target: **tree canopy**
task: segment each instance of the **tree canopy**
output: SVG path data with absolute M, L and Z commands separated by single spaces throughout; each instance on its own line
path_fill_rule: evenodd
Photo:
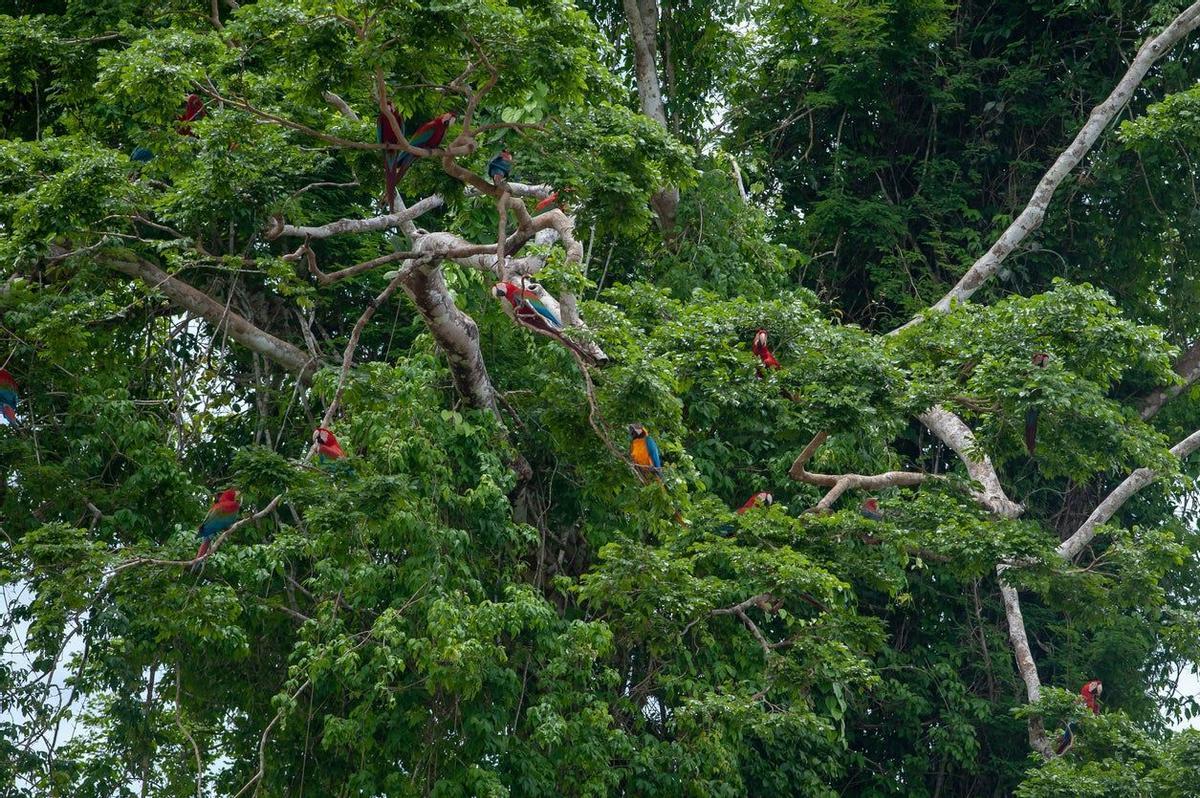
M 0 7 L 0 366 L 16 383 L 13 419 L 0 420 L 0 567 L 5 655 L 0 660 L 0 793 L 16 796 L 995 796 L 1195 796 L 1200 779 L 1200 732 L 1171 728 L 1200 714 L 1200 702 L 1177 687 L 1200 659 L 1200 539 L 1193 481 L 1200 472 L 1200 352 L 1198 3 L 1135 0 L 677 2 L 673 0 L 334 0 L 53 0 Z M 194 555 L 205 509 L 227 488 L 240 492 L 239 518 Z M 627 426 L 644 424 L 662 452 L 661 479 L 631 461 Z M 333 431 L 346 457 L 318 456 L 316 429 Z M 417 129 L 453 114 L 438 144 L 423 147 Z M 1103 681 L 1098 715 L 1083 705 L 1080 687 Z M 501 150 L 514 155 L 508 177 L 488 173 Z M 764 330 L 777 370 L 751 349 Z M 402 162 L 395 203 L 384 184 Z

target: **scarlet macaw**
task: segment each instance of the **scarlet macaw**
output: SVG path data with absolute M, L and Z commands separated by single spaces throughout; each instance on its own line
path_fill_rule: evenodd
M 345 454 L 335 436 L 330 430 L 322 427 L 315 430 L 313 437 L 317 446 L 318 462 L 323 464 L 344 458 Z
M 15 412 L 18 402 L 18 385 L 13 377 L 7 370 L 0 368 L 0 412 L 7 421 L 9 426 L 15 426 L 17 422 Z
M 427 149 L 437 148 L 441 143 L 449 126 L 457 118 L 453 112 L 447 112 L 419 126 L 408 140 L 411 146 Z M 387 150 L 386 155 L 386 198 L 389 210 L 394 206 L 396 187 L 418 156 L 406 151 L 396 150 Z M 382 143 L 398 145 L 400 140 L 387 120 L 386 114 L 381 112 L 377 125 L 378 138 Z
M 1102 691 L 1102 682 L 1099 680 L 1092 680 L 1083 685 L 1080 693 L 1085 704 L 1094 714 L 1098 715 L 1100 711 L 1098 704 L 1098 699 Z
M 770 507 L 773 503 L 773 495 L 768 492 L 759 492 L 750 497 L 736 512 L 740 515 L 755 507 Z
M 1032 455 L 1035 453 L 1039 408 L 1034 404 L 1027 409 L 1025 419 L 1025 442 L 1028 454 Z M 1031 359 L 1034 366 L 1038 368 L 1044 368 L 1049 360 L 1049 354 L 1042 352 L 1035 352 Z
M 860 512 L 863 517 L 873 521 L 882 521 L 884 517 L 879 508 L 878 499 L 871 497 L 864 500 L 860 507 Z
M 193 134 L 189 123 L 203 118 L 206 114 L 206 107 L 199 95 L 192 93 L 187 98 L 184 111 L 177 117 L 180 124 L 177 129 L 178 134 L 186 136 L 192 136 Z
M 487 174 L 495 186 L 502 182 L 506 182 L 508 177 L 511 172 L 513 163 L 513 157 L 510 151 L 504 149 L 487 164 Z
M 496 297 L 507 300 L 518 320 L 534 328 L 553 333 L 561 332 L 562 324 L 557 312 L 544 301 L 539 293 L 523 286 L 519 286 L 511 282 L 501 282 L 494 285 L 493 292 Z
M 201 544 L 194 559 L 199 560 L 205 557 L 209 550 L 212 540 L 222 532 L 230 528 L 235 522 L 240 509 L 240 496 L 236 490 L 228 489 L 221 493 L 210 509 L 206 517 L 198 529 L 198 535 L 202 540 Z
M 647 432 L 644 426 L 640 424 L 631 424 L 628 428 L 631 438 L 630 457 L 641 473 L 651 474 L 661 481 L 662 477 L 662 465 L 660 451 L 655 441 Z
M 759 329 L 754 336 L 752 346 L 752 350 L 760 359 L 763 365 L 768 368 L 774 370 L 780 369 L 781 365 L 771 352 L 768 346 L 767 339 L 767 331 L 764 329 Z M 761 369 L 758 374 L 761 378 Z
M 548 196 L 538 202 L 535 207 L 535 211 L 539 212 L 543 210 L 556 202 L 559 195 L 559 191 L 554 191 Z

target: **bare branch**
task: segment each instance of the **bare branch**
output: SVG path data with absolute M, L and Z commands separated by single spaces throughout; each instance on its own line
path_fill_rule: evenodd
M 1176 372 L 1182 379 L 1182 383 L 1155 390 L 1141 401 L 1139 407 L 1140 416 L 1144 420 L 1148 420 L 1158 413 L 1165 404 L 1200 379 L 1200 340 L 1196 340 L 1179 359 L 1174 367 Z
M 375 232 L 397 227 L 443 205 L 445 200 L 439 195 L 435 194 L 425 198 L 408 208 L 395 212 L 365 219 L 342 219 L 317 227 L 288 225 L 277 219 L 277 223 L 264 234 L 270 240 L 274 240 L 282 236 L 322 239 L 341 234 L 354 233 Z
M 1111 122 L 1126 105 L 1155 62 L 1200 24 L 1200 2 L 1195 2 L 1181 13 L 1155 37 L 1147 40 L 1141 47 L 1129 68 L 1108 97 L 1092 111 L 1070 146 L 1062 152 L 1040 181 L 1027 205 L 984 255 L 977 260 L 949 292 L 925 312 L 947 312 L 954 302 L 966 301 L 999 270 L 1001 264 L 1042 222 L 1055 191 L 1067 176 L 1083 159 Z M 918 323 L 925 317 L 922 313 L 894 332 Z
M 710 615 L 714 616 L 729 615 L 735 615 L 751 633 L 759 643 L 763 650 L 765 655 L 769 655 L 771 651 L 781 645 L 768 640 L 754 621 L 746 613 L 747 609 L 757 606 L 769 613 L 776 611 L 771 608 L 777 606 L 775 597 L 769 593 L 761 593 L 732 606 L 712 610 Z
M 321 94 L 327 102 L 332 105 L 344 116 L 355 122 L 359 122 L 360 118 L 356 112 L 338 95 L 330 91 L 325 91 Z
M 983 487 L 982 491 L 973 494 L 977 500 L 991 511 L 1005 518 L 1017 518 L 1025 509 L 1007 497 L 1000 483 L 999 477 L 989 457 L 981 451 L 971 430 L 959 417 L 939 405 L 917 416 L 920 420 L 960 457 L 971 477 Z
M 1071 563 L 1094 538 L 1098 528 L 1104 524 L 1134 495 L 1159 477 L 1159 472 L 1149 468 L 1139 468 L 1132 473 L 1103 500 L 1088 517 L 1075 533 L 1061 543 L 1057 550 L 1058 554 Z M 1200 446 L 1200 429 L 1185 438 L 1169 450 L 1173 455 L 1181 460 L 1193 454 Z
M 1004 582 L 1003 575 L 1007 567 L 1002 563 L 996 569 L 1000 584 L 1000 588 L 1009 628 L 1009 634 L 1014 650 L 1016 666 L 1026 686 L 1027 698 L 1031 704 L 1040 700 L 1040 680 L 1028 641 L 1017 590 Z M 1029 720 L 1029 738 L 1031 746 L 1046 758 L 1050 758 L 1052 750 L 1046 736 L 1042 719 L 1035 716 Z
M 822 431 L 817 434 L 796 459 L 789 470 L 789 476 L 794 480 L 830 489 L 813 509 L 822 512 L 829 511 L 838 498 L 847 490 L 856 489 L 876 490 L 888 487 L 912 487 L 936 476 L 923 473 L 894 471 L 875 475 L 864 475 L 851 473 L 835 475 L 818 474 L 807 471 L 805 467 L 821 444 L 827 439 L 829 433 Z
M 232 338 L 248 348 L 278 363 L 307 381 L 319 364 L 303 350 L 268 333 L 198 289 L 168 274 L 152 263 L 142 258 L 131 260 L 106 259 L 101 261 L 107 267 L 139 279 L 152 289 L 163 293 L 176 304 L 204 318 L 220 330 L 227 331 Z M 52 252 L 61 252 L 61 248 L 53 247 Z
M 283 706 L 276 714 L 264 730 L 261 736 L 258 747 L 259 763 L 258 769 L 248 782 L 235 794 L 234 798 L 239 798 L 249 789 L 261 780 L 265 772 L 265 748 L 271 732 L 274 727 L 283 716 L 286 706 Z M 291 695 L 290 700 L 295 701 L 302 692 L 310 686 L 312 680 L 307 680 Z

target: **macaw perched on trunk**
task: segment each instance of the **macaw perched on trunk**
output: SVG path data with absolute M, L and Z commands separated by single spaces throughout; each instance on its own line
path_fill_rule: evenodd
M 767 339 L 767 331 L 764 329 L 759 329 L 756 333 L 753 339 L 752 348 L 753 353 L 760 358 L 763 366 L 773 370 L 781 369 L 781 365 L 771 352 L 768 346 Z M 761 368 L 758 372 L 758 377 L 762 377 Z
M 884 517 L 879 508 L 878 499 L 871 497 L 864 500 L 860 507 L 860 512 L 863 517 L 873 521 L 882 521 Z
M 394 202 L 398 180 L 398 173 L 397 169 L 400 157 L 405 153 L 401 149 L 384 150 L 385 180 L 385 196 L 390 212 L 394 206 Z M 377 142 L 392 145 L 399 145 L 399 137 L 389 121 L 387 114 L 381 110 L 377 118 Z M 389 101 L 387 105 L 398 126 L 403 126 L 403 118 L 397 113 L 393 104 Z
M 434 149 L 440 145 L 449 127 L 455 121 L 455 113 L 447 112 L 419 126 L 408 140 L 410 146 L 427 149 Z M 403 150 L 389 150 L 384 153 L 387 157 L 386 188 L 386 198 L 389 210 L 394 207 L 397 186 L 418 156 Z M 378 135 L 382 143 L 399 145 L 399 138 L 388 122 L 386 114 L 381 112 L 378 122 Z
M 768 492 L 759 492 L 750 497 L 736 512 L 738 515 L 743 514 L 749 510 L 758 507 L 770 507 L 773 503 L 773 495 Z
M 0 368 L 0 414 L 6 419 L 8 426 L 15 426 L 17 422 L 16 415 L 16 409 L 18 402 L 18 384 L 7 370 Z
M 553 337 L 567 346 L 587 361 L 594 362 L 594 357 L 562 335 L 561 312 L 557 302 L 548 294 L 534 284 L 524 283 L 520 285 L 506 281 L 495 284 L 493 288 L 493 295 L 507 303 L 504 307 L 507 313 L 519 323 Z
M 1039 415 L 1039 409 L 1035 404 L 1027 408 L 1025 419 L 1025 443 L 1028 454 L 1033 455 L 1036 449 L 1037 428 Z M 1038 368 L 1044 368 L 1049 360 L 1049 354 L 1042 352 L 1035 352 L 1031 359 L 1034 366 Z
M 506 149 L 490 160 L 487 166 L 487 175 L 492 181 L 494 185 L 506 182 L 513 166 L 513 157 L 510 151 Z
M 1073 725 L 1071 721 L 1067 721 L 1064 731 L 1055 749 L 1055 753 L 1058 757 L 1064 754 L 1073 746 L 1074 738 Z
M 313 437 L 314 442 L 317 446 L 317 455 L 318 463 L 323 464 L 342 459 L 345 455 L 335 435 L 329 430 L 323 427 L 315 430 Z
M 185 136 L 194 136 L 189 123 L 205 117 L 207 112 L 206 106 L 199 95 L 193 93 L 188 95 L 184 111 L 177 118 L 180 123 L 177 129 L 178 134 Z
M 198 530 L 198 535 L 202 540 L 201 544 L 194 559 L 198 561 L 207 555 L 213 539 L 233 525 L 240 510 L 240 495 L 235 489 L 227 489 L 218 496 Z
M 1098 700 L 1102 690 L 1102 682 L 1099 680 L 1092 680 L 1083 685 L 1081 692 L 1081 696 L 1085 704 L 1095 716 L 1099 714 Z

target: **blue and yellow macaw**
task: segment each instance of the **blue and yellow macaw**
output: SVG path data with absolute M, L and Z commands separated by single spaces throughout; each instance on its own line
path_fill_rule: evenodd
M 662 464 L 660 451 L 654 439 L 647 432 L 644 426 L 640 424 L 632 424 L 628 427 L 631 438 L 630 455 L 633 462 L 643 474 L 650 473 L 662 482 Z

